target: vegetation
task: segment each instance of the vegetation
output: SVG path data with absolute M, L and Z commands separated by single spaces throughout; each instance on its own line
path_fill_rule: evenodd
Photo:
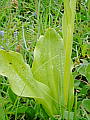
M 1 0 L 0 3 L 0 65 L 0 119 L 3 120 L 65 120 L 90 120 L 90 0 L 84 1 L 86 0 L 37 0 Z

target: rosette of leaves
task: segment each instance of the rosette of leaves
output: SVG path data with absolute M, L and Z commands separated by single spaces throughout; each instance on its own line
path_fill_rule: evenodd
M 71 71 L 71 62 L 72 64 L 71 57 L 72 49 L 73 33 L 73 29 L 75 10 L 75 0 L 70 0 L 72 1 L 67 0 L 67 4 L 65 0 L 65 10 L 63 20 L 63 40 L 60 36 L 53 28 L 48 28 L 44 36 L 40 36 L 39 40 L 37 42 L 34 52 L 34 60 L 31 69 L 28 64 L 25 63 L 21 54 L 16 52 L 10 51 L 0 50 L 0 74 L 4 76 L 7 76 L 11 87 L 12 91 L 19 96 L 27 97 L 31 97 L 35 99 L 38 103 L 42 104 L 44 108 L 49 115 L 59 115 L 63 114 L 65 110 L 69 110 L 69 112 L 72 108 L 74 95 L 74 83 Z M 69 18 L 68 14 L 69 15 L 71 16 Z
M 13 51 L 10 51 L 0 50 L 0 74 L 8 77 L 11 88 L 15 94 L 19 95 L 17 96 L 30 97 L 35 98 L 35 100 L 42 104 L 48 113 L 53 114 L 58 114 L 60 105 L 61 97 L 63 89 L 63 84 L 64 64 L 65 55 L 64 52 L 64 47 L 63 42 L 61 38 L 54 29 L 50 28 L 49 28 L 45 34 L 45 35 L 40 37 L 35 48 L 34 53 L 34 60 L 32 66 L 32 68 L 30 68 L 28 64 L 25 63 L 21 54 Z

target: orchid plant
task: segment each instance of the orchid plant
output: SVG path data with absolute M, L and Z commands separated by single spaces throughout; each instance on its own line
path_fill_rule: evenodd
M 62 22 L 62 24 L 63 38 L 61 38 L 59 34 L 52 28 L 48 28 L 46 31 L 45 35 L 41 36 L 37 42 L 34 52 L 34 60 L 32 65 L 32 69 L 28 64 L 25 63 L 21 54 L 13 51 L 0 50 L 0 74 L 4 76 L 7 76 L 12 90 L 16 95 L 26 97 L 30 97 L 35 99 L 38 103 L 42 104 L 43 107 L 49 115 L 61 115 L 66 110 L 70 111 L 72 109 L 74 97 L 74 82 L 71 69 L 72 63 L 71 58 L 72 50 L 73 36 L 74 24 L 75 10 L 76 0 L 64 0 L 64 14 Z

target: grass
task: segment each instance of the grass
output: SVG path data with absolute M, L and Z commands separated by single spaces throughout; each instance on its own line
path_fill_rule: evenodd
M 19 0 L 18 2 L 14 3 L 10 0 L 1 0 L 0 3 L 0 31 L 4 31 L 4 35 L 0 34 L 0 48 L 2 48 L 8 50 L 19 51 L 23 56 L 25 61 L 31 66 L 32 66 L 33 58 L 33 51 L 35 47 L 37 40 L 41 34 L 42 36 L 46 30 L 49 26 L 55 28 L 58 33 L 62 36 L 62 24 L 61 26 L 64 9 L 64 7 L 63 0 L 39 0 L 39 2 L 36 1 L 38 0 L 29 0 L 29 2 L 26 0 Z M 81 102 L 85 99 L 90 99 L 90 77 L 87 77 L 84 70 L 83 69 L 84 67 L 86 70 L 87 64 L 90 64 L 90 27 L 89 25 L 90 21 L 88 13 L 88 5 L 86 1 L 84 0 L 77 0 L 76 14 L 75 23 L 74 38 L 72 54 L 73 67 L 72 71 L 73 71 L 74 78 L 75 96 L 75 104 L 73 107 L 71 117 L 74 111 L 75 111 L 74 115 L 76 120 L 89 120 L 90 112 L 85 105 Z M 25 98 L 19 97 L 14 94 L 10 88 L 10 86 L 6 77 L 4 77 L 0 76 L 0 116 L 1 120 L 46 120 L 51 119 L 49 120 L 54 120 L 58 118 L 50 118 L 44 110 L 41 105 L 37 104 L 34 100 L 35 99 Z M 84 66 L 81 71 L 80 67 Z M 89 70 L 90 72 L 90 68 L 89 66 Z

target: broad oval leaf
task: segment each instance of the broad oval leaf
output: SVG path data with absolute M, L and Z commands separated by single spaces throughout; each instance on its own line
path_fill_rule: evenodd
M 45 90 L 47 94 L 49 90 L 48 86 L 44 85 L 44 84 L 39 82 L 35 80 L 34 79 L 34 78 L 30 69 L 29 65 L 24 62 L 22 55 L 16 52 L 10 51 L 0 50 L 0 74 L 4 76 L 7 76 L 9 80 L 12 90 L 19 96 L 30 97 L 39 98 L 43 98 L 43 93 Z M 41 91 L 43 92 L 40 92 Z
M 34 55 L 34 61 L 32 67 L 32 71 L 33 75 L 35 78 L 36 79 L 40 82 L 44 83 L 45 84 L 49 87 L 51 92 L 50 96 L 52 96 L 56 102 L 56 103 L 52 101 L 51 106 L 55 106 L 56 109 L 58 109 L 62 103 L 61 102 L 63 98 L 63 82 L 64 66 L 65 54 L 63 41 L 61 37 L 59 35 L 54 29 L 50 28 L 49 28 L 45 34 L 45 36 L 41 36 L 38 41 L 35 48 Z M 54 112 L 55 111 L 52 107 L 52 111 Z

